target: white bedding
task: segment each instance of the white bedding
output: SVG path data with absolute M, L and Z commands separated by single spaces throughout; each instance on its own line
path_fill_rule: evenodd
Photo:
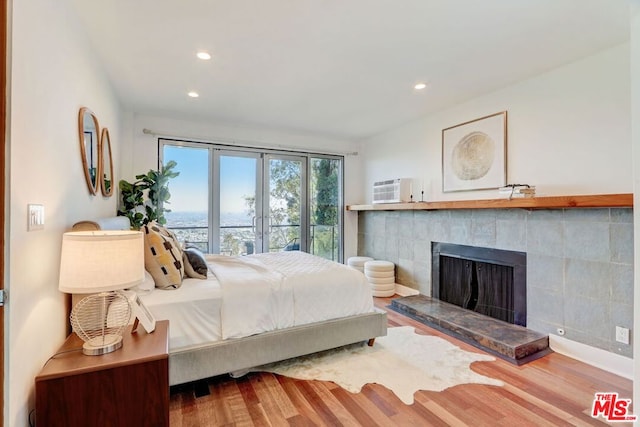
M 270 267 L 282 273 L 285 277 L 285 281 L 292 289 L 294 326 L 365 313 L 374 311 L 371 288 L 364 274 L 350 267 L 302 252 L 291 251 L 254 255 L 261 261 Z
M 219 283 L 213 274 L 209 274 L 210 277 L 205 280 L 189 278 L 185 278 L 182 285 L 179 289 L 171 290 L 156 289 L 147 294 L 139 295 L 145 305 L 157 320 L 170 320 L 169 333 L 170 337 L 169 344 L 170 349 L 174 350 L 197 346 L 210 342 L 214 342 L 222 339 L 221 330 L 220 312 L 222 301 L 222 295 Z
M 223 339 L 240 338 L 263 332 L 290 327 L 294 325 L 293 311 L 293 302 L 291 284 L 280 271 L 268 267 L 254 256 L 237 257 L 233 256 L 209 255 L 207 259 L 210 270 L 214 273 L 221 285 L 222 294 L 221 321 L 222 326 L 221 333 Z
M 302 252 L 292 251 L 236 257 L 207 255 L 210 272 L 207 280 L 185 279 L 181 287 L 175 290 L 156 290 L 140 297 L 156 318 L 170 320 L 170 349 L 174 350 L 201 345 L 223 339 L 239 338 L 267 331 L 370 312 L 374 311 L 371 289 L 363 273 L 349 267 Z

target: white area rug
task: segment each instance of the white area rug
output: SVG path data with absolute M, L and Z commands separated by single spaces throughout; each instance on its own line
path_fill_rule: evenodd
M 496 359 L 489 355 L 467 352 L 439 337 L 416 334 L 412 326 L 388 328 L 388 336 L 377 338 L 374 346 L 370 347 L 362 343 L 262 366 L 251 370 L 270 372 L 298 379 L 330 381 L 353 393 L 358 393 L 365 384 L 370 383 L 380 384 L 388 388 L 406 404 L 412 404 L 414 400 L 414 393 L 419 390 L 440 391 L 459 384 L 473 383 L 503 386 L 503 382 L 472 372 L 469 366 L 474 361 L 492 361 Z

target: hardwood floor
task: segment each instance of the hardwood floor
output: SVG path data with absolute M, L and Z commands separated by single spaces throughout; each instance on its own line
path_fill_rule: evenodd
M 170 402 L 170 424 L 174 427 L 219 426 L 482 426 L 569 426 L 604 425 L 604 420 L 591 418 L 590 412 L 595 392 L 618 392 L 621 398 L 632 398 L 632 385 L 631 381 L 559 354 L 554 353 L 522 366 L 517 366 L 499 359 L 493 362 L 474 362 L 472 369 L 481 374 L 501 380 L 506 384 L 502 387 L 469 384 L 453 387 L 441 392 L 418 391 L 413 405 L 405 405 L 392 392 L 377 384 L 366 385 L 360 394 L 352 394 L 330 382 L 296 380 L 267 373 L 252 373 L 238 379 L 222 376 L 213 378 L 194 387 L 189 386 L 172 390 Z M 388 310 L 389 327 L 408 325 L 415 327 L 419 333 L 441 336 L 468 351 L 482 352 L 477 349 L 395 312 Z M 376 306 L 385 309 L 391 298 L 376 298 Z M 632 425 L 626 422 L 615 425 Z

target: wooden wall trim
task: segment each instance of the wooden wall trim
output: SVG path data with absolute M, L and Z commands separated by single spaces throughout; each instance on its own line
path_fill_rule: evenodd
M 457 209 L 510 209 L 514 208 L 535 209 L 589 208 L 624 207 L 633 207 L 633 194 L 629 193 L 619 194 L 585 195 L 579 196 L 555 196 L 507 199 L 507 198 L 498 199 L 476 200 L 442 201 L 359 205 L 350 205 L 346 206 L 347 211 L 384 211 L 407 210 L 434 210 Z

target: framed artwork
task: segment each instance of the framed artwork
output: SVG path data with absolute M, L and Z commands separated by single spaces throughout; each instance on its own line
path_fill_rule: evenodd
M 450 127 L 442 130 L 442 172 L 443 192 L 467 191 L 472 190 L 495 189 L 505 185 L 506 179 L 507 111 L 504 111 Z

